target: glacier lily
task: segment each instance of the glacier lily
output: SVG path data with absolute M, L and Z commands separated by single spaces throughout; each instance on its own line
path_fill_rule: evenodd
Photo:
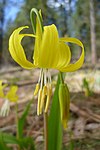
M 50 99 L 52 91 L 51 82 L 51 77 L 49 69 L 51 68 L 54 69 L 58 70 L 61 72 L 70 72 L 78 70 L 82 65 L 84 60 L 84 49 L 83 45 L 80 40 L 79 40 L 75 38 L 63 37 L 65 38 L 59 38 L 58 32 L 56 27 L 54 24 L 46 26 L 43 26 L 42 23 L 42 19 L 41 12 L 36 10 L 37 9 L 33 9 L 33 11 L 36 15 L 36 25 L 35 22 L 35 18 L 33 18 L 31 19 L 34 31 L 34 34 L 25 34 L 19 33 L 24 29 L 29 27 L 27 26 L 19 27 L 18 29 L 14 30 L 14 31 L 11 35 L 9 41 L 9 50 L 12 57 L 20 66 L 26 69 L 41 68 L 39 79 L 35 89 L 34 94 L 35 96 L 38 92 L 38 100 L 37 113 L 38 115 L 42 113 L 44 106 L 44 111 L 47 112 L 48 110 Z M 22 47 L 21 43 L 22 39 L 26 36 L 30 36 L 29 37 L 35 38 L 35 42 L 33 56 L 33 63 L 27 60 L 23 47 Z M 71 59 L 71 53 L 70 48 L 67 43 L 71 43 L 76 44 L 82 48 L 81 54 L 79 59 L 73 64 L 70 63 Z M 46 102 L 45 100 L 46 98 Z
M 0 116 L 8 116 L 10 109 L 10 103 L 13 102 L 17 102 L 18 98 L 18 95 L 17 97 L 16 93 L 18 89 L 18 87 L 16 86 L 11 86 L 10 90 L 8 91 L 6 95 L 5 96 L 3 89 L 4 91 L 4 88 L 8 85 L 6 84 L 2 85 L 2 81 L 0 81 L 0 98 L 2 98 L 4 102 L 3 103 L 0 109 Z

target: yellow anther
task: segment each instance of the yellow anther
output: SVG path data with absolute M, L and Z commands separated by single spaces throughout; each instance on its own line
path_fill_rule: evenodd
M 47 94 L 47 86 L 45 84 L 43 88 L 43 92 L 46 96 Z
M 43 108 L 45 100 L 47 93 L 47 87 L 46 84 L 43 88 L 42 96 L 41 101 L 40 109 L 40 113 L 42 113 Z
M 52 94 L 52 86 L 50 84 L 49 88 L 50 92 L 49 90 L 51 96 Z
M 52 92 L 52 88 L 50 87 L 48 87 L 47 92 L 47 97 L 45 109 L 45 113 L 49 112 L 48 111 L 49 106 L 51 97 Z
M 40 89 L 38 95 L 38 100 L 37 111 L 37 115 L 40 115 L 40 109 L 41 101 L 42 93 L 42 89 Z
M 39 86 L 40 88 L 39 83 L 37 83 L 34 91 L 34 96 L 37 95 L 37 94 L 39 90 Z

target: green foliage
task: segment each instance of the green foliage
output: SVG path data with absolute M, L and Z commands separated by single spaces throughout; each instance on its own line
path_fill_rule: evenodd
M 4 143 L 11 144 L 19 144 L 19 143 L 15 136 L 14 136 L 10 134 L 4 133 L 0 133 L 0 142 L 3 141 Z
M 69 144 L 62 149 L 65 150 L 77 150 L 75 149 L 84 150 L 99 150 L 100 146 L 100 140 L 92 139 L 84 139 L 80 140 L 71 140 Z
M 35 148 L 33 140 L 31 137 L 25 137 L 27 138 L 23 138 L 19 140 L 19 144 L 20 142 L 19 146 L 21 149 L 22 150 L 27 150 L 27 149 L 31 150 L 35 150 Z
M 23 138 L 23 133 L 24 129 L 25 121 L 30 109 L 31 106 L 31 102 L 32 104 L 33 100 L 31 100 L 26 107 L 22 115 L 18 120 L 18 133 L 19 139 L 22 138 Z
M 84 43 L 86 51 L 86 55 L 88 53 L 90 53 L 90 20 L 89 22 L 90 18 L 89 5 L 89 1 L 85 1 L 84 3 L 84 0 L 78 0 L 75 4 L 75 6 L 73 7 L 75 7 L 71 14 L 71 17 L 69 19 L 68 26 L 69 28 L 67 29 L 69 29 L 68 31 L 71 37 L 72 36 L 79 38 Z M 73 47 L 74 50 L 76 50 L 76 47 Z M 74 51 L 74 55 L 76 52 L 78 51 Z
M 91 89 L 90 88 L 89 83 L 85 77 L 83 80 L 83 85 L 82 86 L 85 91 L 85 96 L 87 97 L 92 96 L 93 93 Z
M 27 149 L 31 150 L 35 150 L 35 148 L 33 140 L 31 137 L 27 137 L 19 139 L 18 140 L 15 136 L 5 133 L 0 133 L 0 147 L 1 150 L 11 150 L 5 145 L 8 144 L 14 144 L 20 147 L 21 149 L 22 150 L 27 150 Z M 3 149 L 1 149 L 1 148 L 5 148 Z
M 34 100 L 31 100 L 26 107 L 22 115 L 18 120 L 17 133 L 18 131 L 17 136 L 17 137 L 14 136 L 10 134 L 4 133 L 0 133 L 0 143 L 1 143 L 0 147 L 1 145 L 0 149 L 5 150 L 9 150 L 11 149 L 7 148 L 6 144 L 15 144 L 21 148 L 21 150 L 27 150 L 27 149 L 31 150 L 35 150 L 34 141 L 33 143 L 33 138 L 31 137 L 26 137 L 28 136 L 25 137 L 23 136 L 24 128 L 25 123 L 27 115 L 28 115 L 31 105 L 33 101 Z M 6 149 L 3 149 L 4 148 Z
M 50 113 L 48 127 L 48 150 L 61 150 L 62 140 L 62 128 L 60 114 L 59 100 L 58 95 L 59 86 L 60 82 L 60 78 L 59 77 L 57 83 L 56 88 L 54 94 L 51 108 Z
M 0 149 L 3 150 L 12 150 L 6 146 L 4 142 L 0 141 Z

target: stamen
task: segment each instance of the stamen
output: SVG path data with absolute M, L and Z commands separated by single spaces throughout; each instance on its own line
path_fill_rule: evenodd
M 39 90 L 40 85 L 38 84 L 40 83 L 37 83 L 34 91 L 34 96 L 36 96 Z
M 47 90 L 47 97 L 45 109 L 45 113 L 49 112 L 48 111 L 49 106 L 51 97 L 52 91 L 52 89 L 50 85 Z
M 47 82 L 47 72 L 46 74 L 47 70 L 48 69 L 44 69 L 44 83 L 46 86 Z
M 46 84 L 43 88 L 42 96 L 41 100 L 40 111 L 40 115 L 42 113 L 44 104 L 45 103 L 45 99 L 47 94 L 47 88 Z
M 51 85 L 51 75 L 49 69 L 48 72 L 48 81 Z
M 41 90 L 43 86 L 43 76 L 44 74 L 42 69 L 41 79 L 40 83 L 41 81 L 40 86 Z
M 40 86 L 41 79 L 43 74 L 43 69 L 41 69 L 40 71 L 39 80 L 38 78 L 38 83 L 37 83 L 34 91 L 34 95 L 35 97 L 38 93 Z
M 37 111 L 37 115 L 40 115 L 40 107 L 42 94 L 42 89 L 40 89 L 38 95 L 38 100 Z
M 38 83 L 40 83 L 43 70 L 42 68 L 40 71 L 40 73 Z
M 35 96 L 38 92 L 38 100 L 37 111 L 37 115 L 40 115 L 42 113 L 43 109 L 43 107 L 45 107 L 44 110 L 46 113 L 48 110 L 49 106 L 52 93 L 51 78 L 51 77 L 50 73 L 48 69 L 41 69 L 39 79 L 35 89 L 34 94 Z

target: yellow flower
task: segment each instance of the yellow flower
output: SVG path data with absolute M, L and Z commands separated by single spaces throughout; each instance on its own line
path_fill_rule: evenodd
M 16 86 L 11 86 L 9 91 L 8 91 L 6 95 L 5 96 L 3 89 L 4 91 L 4 89 L 7 85 L 8 84 L 2 85 L 2 81 L 0 79 L 0 99 L 1 97 L 4 101 L 4 102 L 0 110 L 0 116 L 8 116 L 10 109 L 10 102 L 17 102 L 18 98 L 18 95 L 17 97 L 16 93 L 18 89 L 18 87 Z
M 45 112 L 47 112 L 50 100 L 52 88 L 51 85 L 51 78 L 49 70 L 50 68 L 58 70 L 62 72 L 69 72 L 74 71 L 78 69 L 82 66 L 84 59 L 84 49 L 83 45 L 80 40 L 79 40 L 75 38 L 63 37 L 65 38 L 59 38 L 58 32 L 56 27 L 54 24 L 42 27 L 41 26 L 41 21 L 42 19 L 41 12 L 36 11 L 36 9 L 35 8 L 35 12 L 37 16 L 36 19 L 36 30 L 35 35 L 31 34 L 23 34 L 19 33 L 25 28 L 29 28 L 27 26 L 21 27 L 20 27 L 13 32 L 10 37 L 9 42 L 9 50 L 12 57 L 19 65 L 26 69 L 41 68 L 39 80 L 37 86 L 36 84 L 36 89 L 34 93 L 35 94 L 39 93 L 38 94 L 38 104 L 37 113 L 38 115 L 42 113 L 43 106 L 45 103 Z M 24 50 L 21 44 L 21 40 L 26 36 L 34 37 L 35 39 L 35 43 L 33 57 L 33 63 L 27 60 Z M 82 48 L 81 56 L 80 57 L 76 63 L 72 64 L 70 63 L 71 57 L 71 53 L 70 48 L 67 43 L 72 43 L 76 44 Z M 45 91 L 44 89 L 45 87 Z

